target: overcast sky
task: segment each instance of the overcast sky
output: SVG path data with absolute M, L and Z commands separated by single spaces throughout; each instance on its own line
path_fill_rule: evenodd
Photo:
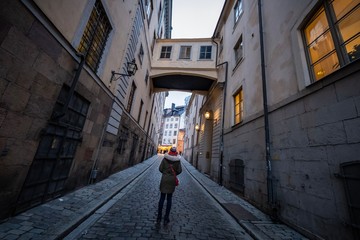
M 172 38 L 211 38 L 213 34 L 225 0 L 173 0 L 172 25 Z M 176 106 L 185 105 L 185 97 L 192 94 L 188 92 L 183 92 L 171 91 L 166 99 L 165 108 L 171 108 L 171 103 L 175 103 Z

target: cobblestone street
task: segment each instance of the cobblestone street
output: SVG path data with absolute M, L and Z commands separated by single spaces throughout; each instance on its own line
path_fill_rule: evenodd
M 160 161 L 157 161 L 147 172 L 136 181 L 118 194 L 115 198 L 117 201 L 106 211 L 102 215 L 94 224 L 90 224 L 76 234 L 73 233 L 73 238 L 80 239 L 253 239 L 235 221 L 231 216 L 227 214 L 213 198 L 207 193 L 200 186 L 183 167 L 183 172 L 179 177 L 180 183 L 173 196 L 173 202 L 169 225 L 157 227 L 155 225 L 157 206 L 160 194 L 159 191 L 159 183 L 161 175 L 158 169 Z
M 180 183 L 173 196 L 173 205 L 169 225 L 156 227 L 155 223 L 158 200 L 160 195 L 159 190 L 160 174 L 158 167 L 163 155 L 156 155 L 141 163 L 119 172 L 100 182 L 92 184 L 73 192 L 28 210 L 0 224 L 0 239 L 40 239 L 53 240 L 62 239 L 66 240 L 79 239 L 218 239 L 303 240 L 308 239 L 284 224 L 271 221 L 269 216 L 260 211 L 252 205 L 210 179 L 191 166 L 186 160 L 182 159 L 183 173 L 179 175 Z

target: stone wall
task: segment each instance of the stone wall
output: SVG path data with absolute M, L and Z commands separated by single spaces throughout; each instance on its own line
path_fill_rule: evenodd
M 18 1 L 1 1 L 0 6 L 1 11 L 0 18 L 0 149 L 1 153 L 0 160 L 0 218 L 4 219 L 13 213 L 19 195 L 37 150 L 43 132 L 50 120 L 57 99 L 61 90 L 64 85 L 71 86 L 78 63 L 43 25 L 37 21 L 29 11 Z M 82 134 L 82 142 L 77 146 L 76 155 L 73 161 L 64 190 L 64 192 L 86 185 L 88 182 L 94 158 L 100 139 L 103 127 L 111 108 L 112 99 L 92 78 L 84 69 L 74 91 L 90 102 L 89 110 Z
M 353 239 L 351 227 L 343 223 L 351 223 L 346 197 L 343 180 L 337 176 L 340 171 L 340 163 L 359 161 L 360 151 L 360 84 L 358 80 L 360 76 L 359 67 L 360 61 L 357 61 L 299 93 L 286 101 L 270 107 L 270 113 L 269 117 L 272 165 L 272 170 L 274 178 L 274 194 L 280 219 L 296 228 L 311 237 L 319 236 L 326 239 Z M 232 159 L 240 159 L 244 161 L 245 167 L 245 190 L 244 197 L 254 203 L 260 208 L 266 211 L 270 211 L 267 199 L 265 149 L 264 125 L 262 115 L 251 119 L 247 119 L 236 129 L 227 130 L 225 137 L 225 164 L 229 164 Z M 227 187 L 229 178 L 229 171 L 225 171 L 224 180 Z

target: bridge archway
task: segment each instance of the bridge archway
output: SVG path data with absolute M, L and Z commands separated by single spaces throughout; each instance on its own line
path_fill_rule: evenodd
M 188 74 L 176 73 L 168 74 L 153 76 L 151 78 L 153 89 L 154 92 L 171 91 L 180 91 L 191 92 L 203 95 L 207 94 L 214 82 L 216 82 L 216 78 L 212 78 L 207 76 Z

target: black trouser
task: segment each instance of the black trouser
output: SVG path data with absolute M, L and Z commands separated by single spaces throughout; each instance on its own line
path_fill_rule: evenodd
M 169 194 L 163 193 L 161 193 L 160 199 L 158 207 L 158 215 L 157 219 L 160 220 L 161 220 L 162 215 L 162 211 L 165 199 L 165 196 L 167 196 L 167 204 L 166 208 L 165 219 L 168 221 L 171 208 L 172 202 L 172 193 L 167 193 Z

